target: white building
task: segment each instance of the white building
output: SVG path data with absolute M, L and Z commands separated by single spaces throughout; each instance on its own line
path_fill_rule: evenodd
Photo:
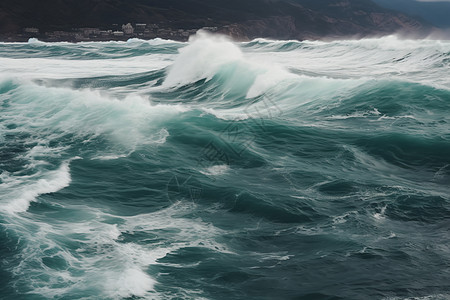
M 132 35 L 134 33 L 134 29 L 130 23 L 129 23 L 125 25 L 122 25 L 122 30 L 124 34 L 128 35 Z

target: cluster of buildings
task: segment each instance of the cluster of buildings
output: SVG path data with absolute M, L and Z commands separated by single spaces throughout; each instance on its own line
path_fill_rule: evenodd
M 120 26 L 117 24 L 112 24 L 111 29 L 89 28 L 78 28 L 71 31 L 56 31 L 42 32 L 37 28 L 24 28 L 23 33 L 18 36 L 27 41 L 30 38 L 37 38 L 43 41 L 51 42 L 64 41 L 74 42 L 87 41 L 99 41 L 122 40 L 126 40 L 130 38 L 151 39 L 158 37 L 160 38 L 184 41 L 188 39 L 190 35 L 194 34 L 199 29 L 173 29 L 169 27 L 162 28 L 160 25 L 139 23 L 134 24 L 128 23 Z M 214 32 L 217 31 L 217 27 L 209 27 L 204 29 Z

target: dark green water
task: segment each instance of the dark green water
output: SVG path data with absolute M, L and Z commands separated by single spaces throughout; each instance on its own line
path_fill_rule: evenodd
M 393 37 L 368 40 L 332 42 L 285 42 L 260 40 L 238 44 L 207 36 L 186 44 L 160 40 L 117 43 L 46 44 L 35 41 L 24 44 L 0 44 L 0 299 L 450 299 L 450 42 L 441 41 L 400 41 Z

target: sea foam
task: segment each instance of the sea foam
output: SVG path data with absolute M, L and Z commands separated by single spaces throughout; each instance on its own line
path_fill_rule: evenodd
M 192 37 L 188 46 L 179 50 L 179 55 L 171 67 L 163 84 L 164 87 L 174 87 L 196 82 L 201 79 L 211 79 L 216 73 L 221 66 L 232 62 L 241 60 L 243 56 L 239 48 L 229 40 L 222 36 L 212 36 L 205 32 L 199 31 L 196 36 Z
M 59 169 L 42 174 L 42 172 L 32 176 L 25 176 L 23 179 L 16 176 L 7 180 L 0 184 L 2 191 L 0 194 L 2 200 L 0 203 L 0 211 L 11 213 L 23 212 L 27 210 L 31 202 L 36 201 L 38 196 L 45 194 L 54 193 L 68 186 L 71 181 L 70 171 L 68 162 L 61 164 Z

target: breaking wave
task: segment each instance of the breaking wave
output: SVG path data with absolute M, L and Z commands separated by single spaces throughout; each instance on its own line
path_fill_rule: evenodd
M 375 39 L 331 41 L 274 41 L 262 39 L 242 43 L 201 32 L 187 43 L 163 40 L 92 43 L 46 43 L 35 40 L 24 43 L 0 43 L 0 235 L 2 260 L 0 270 L 0 298 L 106 299 L 134 299 L 327 298 L 346 299 L 365 298 L 398 299 L 448 296 L 448 272 L 444 267 L 449 261 L 447 225 L 450 212 L 450 116 L 449 41 L 403 40 L 393 36 Z

